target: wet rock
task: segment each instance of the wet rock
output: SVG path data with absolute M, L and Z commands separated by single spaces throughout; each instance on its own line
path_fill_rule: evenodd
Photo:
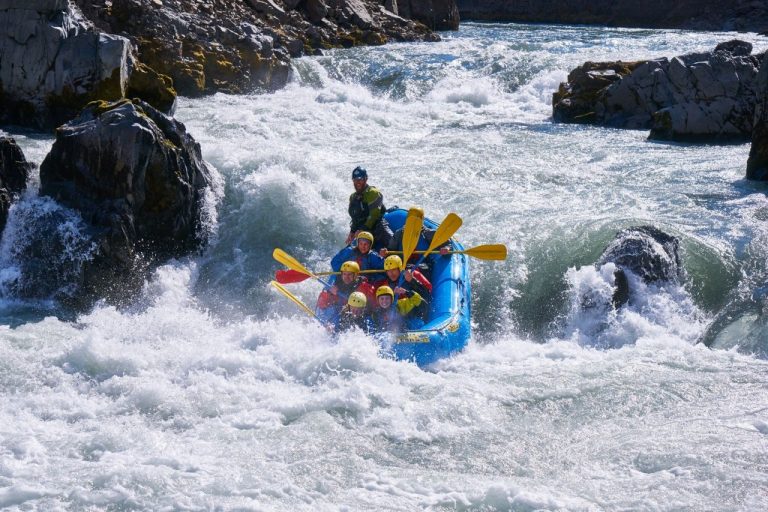
M 328 7 L 323 0 L 306 0 L 305 7 L 309 21 L 315 24 L 319 23 L 328 13 Z
M 317 52 L 322 49 L 369 44 L 382 44 L 388 41 L 431 41 L 439 39 L 430 29 L 420 23 L 396 16 L 384 9 L 381 0 L 248 0 L 244 2 L 233 2 L 226 0 L 209 0 L 203 3 L 193 0 L 175 0 L 158 7 L 149 0 L 111 0 L 111 5 L 89 0 L 74 0 L 88 18 L 103 31 L 125 35 L 138 50 L 138 59 L 161 74 L 169 76 L 176 91 L 180 94 L 193 97 L 218 92 L 237 94 L 260 90 L 274 90 L 286 85 L 290 74 L 290 58 Z
M 680 254 L 680 244 L 678 239 L 652 226 L 640 226 L 626 229 L 618 233 L 615 238 L 606 248 L 597 263 L 597 267 L 609 263 L 614 263 L 617 268 L 615 275 L 615 291 L 613 297 L 613 306 L 617 308 L 626 303 L 631 296 L 630 281 L 625 273 L 630 272 L 641 279 L 646 284 L 662 282 L 677 283 L 682 279 L 683 275 Z
M 757 81 L 758 97 L 755 109 L 751 146 L 747 165 L 746 176 L 748 179 L 760 181 L 768 181 L 768 54 L 766 54 L 761 65 Z
M 211 171 L 201 157 L 199 146 L 186 131 L 184 125 L 166 116 L 143 101 L 124 100 L 116 103 L 96 102 L 88 105 L 77 118 L 57 129 L 56 140 L 40 168 L 41 193 L 78 212 L 89 226 L 96 249 L 92 260 L 83 268 L 82 291 L 85 295 L 118 297 L 126 285 L 135 286 L 141 279 L 136 271 L 141 265 L 187 254 L 205 241 L 206 233 L 201 227 L 206 193 L 212 185 Z
M 123 37 L 98 32 L 76 7 L 63 0 L 1 0 L 0 5 L 0 27 L 6 28 L 1 32 L 9 36 L 0 38 L 0 101 L 4 105 L 0 112 L 0 122 L 47 128 L 55 126 L 73 117 L 87 103 L 95 99 L 115 100 L 124 97 L 130 87 L 134 94 L 142 95 L 146 86 L 159 95 L 158 84 L 149 84 L 140 79 L 131 84 L 131 76 L 137 65 L 132 55 L 129 40 Z M 171 88 L 167 93 L 176 96 Z
M 5 137 L 0 137 L 0 234 L 2 234 L 7 221 L 8 211 L 14 199 L 23 192 L 33 165 L 27 162 L 21 150 L 13 138 Z
M 419 21 L 434 30 L 458 30 L 459 24 L 459 9 L 455 0 L 399 0 L 396 5 L 397 13 L 405 17 Z
M 570 73 L 568 79 L 553 96 L 553 119 L 559 122 L 582 123 L 633 129 L 651 129 L 649 138 L 657 140 L 702 141 L 746 140 L 751 136 L 757 92 L 757 75 L 760 63 L 759 58 L 748 54 L 751 49 L 750 43 L 734 40 L 719 45 L 714 51 L 646 61 L 631 62 L 586 63 Z

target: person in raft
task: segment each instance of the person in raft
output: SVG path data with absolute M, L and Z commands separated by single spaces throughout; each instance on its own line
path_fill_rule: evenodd
M 376 295 L 377 307 L 373 308 L 372 317 L 373 327 L 378 332 L 389 332 L 398 333 L 406 326 L 410 328 L 417 328 L 423 326 L 423 321 L 413 314 L 416 309 L 422 302 L 422 297 L 416 292 L 410 291 L 403 297 L 394 302 L 394 292 L 392 288 L 384 284 L 376 290 Z
M 408 292 L 416 292 L 421 299 L 417 305 L 415 314 L 425 320 L 427 311 L 427 304 L 431 301 L 432 285 L 430 281 L 424 276 L 420 270 L 412 268 L 407 268 L 403 273 L 403 279 L 401 284 L 400 280 L 402 261 L 400 257 L 396 255 L 389 255 L 384 262 L 384 267 L 386 275 L 384 279 L 374 282 L 373 285 L 376 290 L 383 286 L 389 287 L 398 298 L 398 301 L 407 297 Z
M 366 333 L 371 333 L 373 330 L 370 316 L 366 313 L 367 303 L 367 299 L 365 294 L 356 290 L 350 294 L 346 304 L 341 310 L 338 321 L 336 325 L 336 332 L 338 333 L 346 331 L 354 327 L 358 327 Z
M 414 252 L 409 259 L 408 263 L 415 263 L 420 260 L 422 255 L 415 251 L 426 251 L 429 247 L 434 237 L 436 230 L 426 227 L 422 225 L 416 247 Z M 436 251 L 432 253 L 419 265 L 420 269 L 430 275 L 436 258 L 438 253 L 443 256 L 449 254 L 452 242 L 448 240 L 436 248 Z M 392 252 L 403 252 L 403 238 L 405 226 L 396 231 L 386 247 L 379 249 L 379 254 L 385 258 Z
M 352 171 L 352 180 L 355 191 L 349 198 L 348 212 L 351 218 L 350 231 L 344 244 L 348 244 L 357 237 L 360 231 L 366 231 L 372 233 L 376 241 L 375 251 L 387 247 L 393 234 L 384 216 L 386 209 L 383 203 L 383 196 L 381 192 L 367 183 L 368 175 L 366 169 L 359 166 Z
M 375 290 L 372 284 L 363 276 L 359 275 L 360 268 L 356 261 L 345 261 L 340 268 L 340 279 L 335 282 L 331 287 L 322 291 L 318 297 L 316 311 L 317 316 L 326 323 L 334 323 L 338 317 L 340 311 L 350 295 L 356 291 L 363 292 L 372 303 L 375 296 Z
M 383 270 L 383 258 L 378 254 L 371 250 L 374 240 L 373 236 L 370 232 L 362 231 L 357 234 L 354 245 L 349 245 L 337 253 L 331 260 L 331 267 L 334 272 L 339 272 L 343 263 L 349 261 L 353 261 L 357 263 L 360 270 Z M 381 274 L 375 273 L 367 277 L 370 282 L 381 278 Z M 336 274 L 329 281 L 332 285 L 336 283 Z

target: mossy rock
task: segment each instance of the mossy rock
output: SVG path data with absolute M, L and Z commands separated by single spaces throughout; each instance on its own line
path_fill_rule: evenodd
M 168 76 L 157 72 L 150 67 L 142 63 L 136 63 L 130 77 L 125 93 L 127 97 L 142 99 L 162 112 L 172 113 L 174 109 L 177 95 L 173 85 L 172 79 Z

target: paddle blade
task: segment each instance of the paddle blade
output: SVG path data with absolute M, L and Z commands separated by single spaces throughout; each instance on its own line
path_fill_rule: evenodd
M 501 244 L 491 244 L 478 246 L 460 252 L 469 256 L 484 260 L 505 260 L 507 257 L 507 249 L 505 245 Z
M 294 258 L 281 249 L 275 248 L 273 252 L 273 258 L 287 267 L 297 272 L 304 274 L 308 276 L 315 277 L 313 273 L 305 267 Z
M 445 218 L 439 226 L 434 235 L 430 245 L 424 256 L 425 257 L 436 248 L 442 245 L 450 239 L 462 225 L 463 221 L 457 214 L 450 212 Z
M 270 284 L 281 293 L 298 306 L 305 312 L 311 316 L 317 318 L 316 314 L 305 304 L 297 297 L 276 281 L 271 281 Z
M 406 264 L 417 245 L 423 223 L 423 211 L 419 208 L 411 208 L 408 212 L 403 233 L 403 238 L 402 242 L 403 246 L 403 255 L 402 270 L 404 269 Z
M 275 273 L 275 281 L 281 284 L 288 284 L 302 282 L 310 277 L 309 275 L 290 269 L 286 269 L 282 270 L 277 270 Z

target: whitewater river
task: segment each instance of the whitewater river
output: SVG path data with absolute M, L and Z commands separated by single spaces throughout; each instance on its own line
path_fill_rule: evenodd
M 42 291 L 20 292 L 31 278 L 15 251 L 39 219 L 57 215 L 68 221 L 56 233 L 66 251 L 50 255 L 59 278 L 65 278 L 88 253 L 77 217 L 31 192 L 13 210 L 0 250 L 0 505 L 15 510 L 703 510 L 768 510 L 768 361 L 745 350 L 711 350 L 696 342 L 722 310 L 743 310 L 766 278 L 768 200 L 765 187 L 744 180 L 749 145 L 709 146 L 649 143 L 646 132 L 552 124 L 550 98 L 569 70 L 587 60 L 638 59 L 711 49 L 737 34 L 513 25 L 466 25 L 435 44 L 403 44 L 339 51 L 296 61 L 290 86 L 274 94 L 181 99 L 177 113 L 221 175 L 222 194 L 210 223 L 215 239 L 201 255 L 160 267 L 130 310 L 103 305 L 74 317 L 48 298 L 61 283 L 52 279 Z M 473 338 L 464 353 L 424 371 L 411 364 L 380 359 L 373 341 L 353 332 L 336 340 L 266 285 L 277 267 L 270 254 L 277 245 L 314 268 L 323 269 L 346 235 L 350 171 L 363 164 L 391 207 L 419 205 L 435 220 L 453 210 L 465 220 L 458 236 L 467 246 L 505 242 L 511 255 L 506 263 L 473 261 Z M 619 229 L 651 223 L 682 240 L 685 284 L 643 287 L 621 312 L 580 309 L 583 293 L 606 294 L 612 269 L 591 266 Z M 39 164 L 53 142 L 49 137 L 15 133 L 29 158 Z M 767 350 L 758 323 L 728 332 L 751 332 L 754 351 Z M 309 280 L 291 289 L 310 303 L 320 288 Z M 753 35 L 740 35 L 764 51 L 768 41 Z

